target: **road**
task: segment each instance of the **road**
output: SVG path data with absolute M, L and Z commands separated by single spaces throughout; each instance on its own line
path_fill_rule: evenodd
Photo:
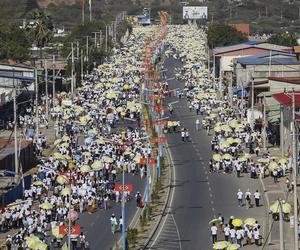
M 191 142 L 181 142 L 180 133 L 168 134 L 168 142 L 173 165 L 174 165 L 174 177 L 169 206 L 160 226 L 149 245 L 149 249 L 176 249 L 203 250 L 212 249 L 212 243 L 210 237 L 210 228 L 208 223 L 212 218 L 220 213 L 224 216 L 226 221 L 232 216 L 244 218 L 251 217 L 256 217 L 262 224 L 264 213 L 264 207 L 247 209 L 244 207 L 239 208 L 237 205 L 236 194 L 240 187 L 244 193 L 248 187 L 253 194 L 260 185 L 259 181 L 251 179 L 247 176 L 239 178 L 232 174 L 213 173 L 209 173 L 208 165 L 211 155 L 210 137 L 206 136 L 206 131 L 196 131 L 195 127 L 196 113 L 189 111 L 186 99 L 179 99 L 179 103 L 174 105 L 174 111 L 171 120 L 181 120 L 181 126 L 189 129 L 191 138 Z M 167 74 L 167 78 L 174 78 L 174 67 L 181 67 L 180 62 L 172 58 L 165 60 L 165 68 L 168 69 Z M 183 83 L 173 79 L 169 84 L 171 89 L 178 88 L 183 88 Z M 171 97 L 166 102 L 170 102 L 178 100 L 177 98 Z M 246 247 L 243 249 L 255 249 L 255 247 Z
M 113 212 L 118 219 L 121 214 L 121 208 L 120 203 L 116 205 L 114 204 L 112 208 L 106 211 L 100 210 L 91 215 L 85 213 L 80 217 L 79 224 L 82 228 L 82 231 L 86 233 L 87 239 L 90 244 L 90 249 L 95 250 L 99 249 L 108 250 L 112 248 L 115 243 L 115 241 L 119 239 L 122 233 L 118 232 L 115 236 L 111 233 L 110 218 Z M 145 180 L 141 180 L 140 176 L 134 176 L 131 174 L 125 174 L 125 183 L 132 183 L 134 188 L 134 194 L 139 190 L 143 196 L 145 188 Z M 126 204 L 127 227 L 128 226 L 133 217 L 136 210 L 136 204 L 133 196 L 133 199 Z

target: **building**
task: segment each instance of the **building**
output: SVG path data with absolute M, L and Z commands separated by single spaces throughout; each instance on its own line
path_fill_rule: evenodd
M 250 25 L 246 23 L 240 23 L 236 24 L 230 24 L 230 26 L 231 26 L 237 30 L 238 31 L 245 35 L 247 37 L 249 37 L 250 33 Z
M 246 85 L 252 80 L 265 80 L 270 77 L 278 77 L 291 78 L 300 77 L 300 64 L 297 59 L 295 54 L 279 52 L 270 51 L 269 53 L 262 54 L 234 59 L 234 66 L 233 79 L 237 86 L 241 86 Z
M 293 53 L 292 48 L 283 46 L 276 45 L 264 42 L 251 41 L 244 43 L 223 47 L 213 49 L 213 53 L 214 73 L 215 77 L 220 78 L 218 77 L 225 78 L 230 78 L 234 70 L 234 59 L 262 54 L 269 54 L 271 50 L 273 52 L 282 52 Z

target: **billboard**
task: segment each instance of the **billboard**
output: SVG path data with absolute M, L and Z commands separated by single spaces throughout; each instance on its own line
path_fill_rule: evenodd
M 183 9 L 183 19 L 186 20 L 203 19 L 207 19 L 208 15 L 208 8 L 205 6 L 184 6 Z

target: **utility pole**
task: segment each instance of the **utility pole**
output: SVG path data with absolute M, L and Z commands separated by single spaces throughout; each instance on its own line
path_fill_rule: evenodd
M 37 70 L 35 67 L 35 97 L 36 113 L 36 132 L 35 130 L 36 134 L 36 142 L 37 142 L 39 135 L 39 119 L 38 104 L 38 81 Z
M 94 43 L 96 49 L 97 46 L 97 34 L 100 32 L 92 32 L 94 35 Z
M 269 7 L 265 6 L 265 15 L 267 18 L 268 14 L 268 8 Z
M 83 51 L 81 48 L 81 85 L 83 81 Z
M 71 44 L 71 64 L 72 62 L 71 67 L 71 91 L 72 99 L 73 101 L 74 93 L 74 52 L 73 41 Z
M 295 118 L 295 93 L 293 88 L 292 97 L 292 120 L 291 125 L 292 129 L 292 133 L 293 139 L 292 137 L 293 155 L 293 161 L 292 159 L 293 165 L 293 179 L 294 183 L 293 188 L 294 212 L 294 244 L 295 248 L 293 249 L 297 250 L 299 249 L 298 238 L 298 210 L 297 191 L 297 157 L 296 142 L 297 138 L 296 137 Z
M 283 19 L 283 10 L 281 8 L 280 18 L 282 22 Z
M 230 19 L 232 19 L 232 7 L 230 5 L 229 9 L 230 7 Z
M 283 218 L 282 211 L 283 213 L 282 208 L 282 203 L 281 199 L 278 200 L 279 212 L 279 223 L 280 239 L 280 250 L 284 250 L 284 244 L 283 229 Z
M 82 0 L 82 23 L 84 26 L 85 22 L 85 0 Z
M 251 86 L 251 122 L 250 122 L 252 130 L 254 129 L 254 80 L 252 77 Z
M 105 50 L 107 53 L 108 49 L 108 26 L 106 25 L 105 39 Z
M 99 35 L 99 46 L 101 49 L 102 43 L 102 30 L 100 30 Z
M 15 177 L 17 177 L 19 172 L 18 151 L 18 147 L 17 132 L 17 112 L 16 95 L 16 90 L 15 81 L 14 74 L 15 70 L 13 69 L 13 100 L 14 118 L 14 151 L 15 169 Z
M 55 55 L 53 55 L 53 63 L 52 67 L 53 81 L 53 87 L 52 85 L 53 89 L 52 88 L 53 92 L 52 94 L 53 96 L 52 95 L 53 99 L 53 106 L 54 108 L 55 100 L 55 77 L 56 79 L 55 74 Z
M 89 38 L 90 37 L 86 36 L 86 60 L 88 63 L 89 59 Z
M 77 41 L 76 44 L 76 58 L 78 61 L 79 57 L 79 41 Z
M 92 21 L 92 0 L 89 0 L 89 19 L 91 23 Z
M 46 106 L 46 117 L 48 121 L 49 115 L 49 110 L 48 95 L 48 71 L 47 66 L 47 62 L 46 58 L 44 62 L 45 66 L 44 64 L 45 68 L 44 67 L 45 71 L 45 90 L 46 98 L 45 102 Z
M 263 149 L 266 150 L 266 139 L 267 135 L 266 130 L 266 121 L 267 123 L 266 114 L 266 99 L 265 94 L 264 92 L 263 99 Z

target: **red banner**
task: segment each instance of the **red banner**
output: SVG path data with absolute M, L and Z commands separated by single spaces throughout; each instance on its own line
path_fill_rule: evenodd
M 63 226 L 59 226 L 59 234 L 66 235 L 70 234 L 69 233 L 69 226 L 67 225 L 61 225 Z M 76 225 L 72 226 L 71 227 L 71 235 L 80 235 L 80 226 Z
M 156 161 L 156 159 L 152 157 L 148 158 L 148 161 L 150 165 L 155 165 Z
M 166 137 L 160 137 L 159 140 L 160 143 L 166 143 L 167 139 Z
M 157 144 L 158 142 L 158 138 L 156 137 L 152 137 L 151 140 L 152 144 Z
M 144 158 L 140 158 L 140 163 L 141 165 L 145 165 L 146 163 L 146 159 Z
M 133 190 L 133 185 L 131 184 L 124 184 L 124 188 L 122 184 L 115 184 L 115 191 L 123 192 L 123 190 L 127 191 L 128 192 L 132 192 Z

